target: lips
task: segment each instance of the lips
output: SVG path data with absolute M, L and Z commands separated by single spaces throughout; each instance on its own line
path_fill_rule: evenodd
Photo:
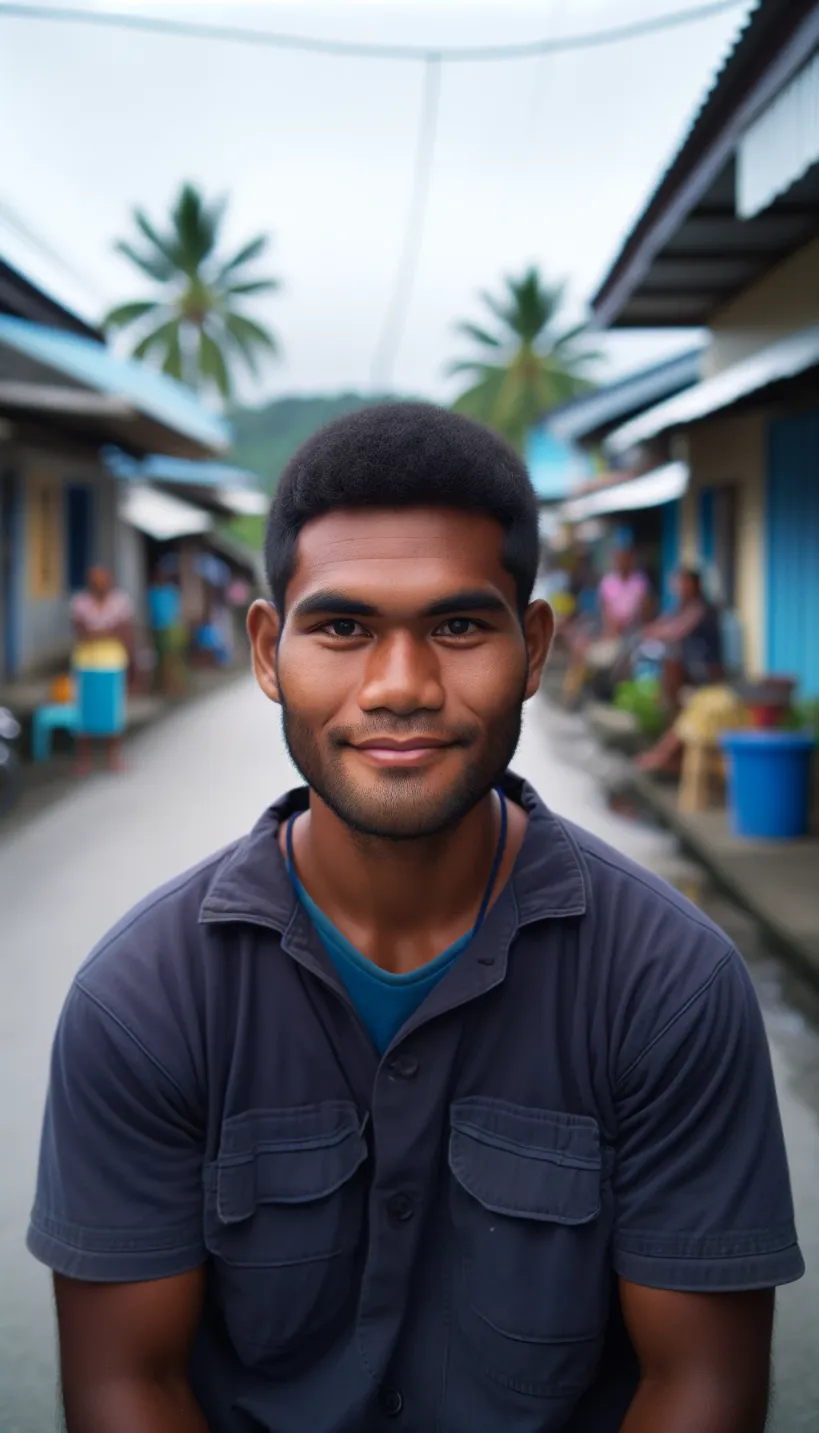
M 423 763 L 434 758 L 435 754 L 451 747 L 452 743 L 428 737 L 418 736 L 398 740 L 387 737 L 376 737 L 361 743 L 353 744 L 355 750 L 379 765 L 406 766 Z

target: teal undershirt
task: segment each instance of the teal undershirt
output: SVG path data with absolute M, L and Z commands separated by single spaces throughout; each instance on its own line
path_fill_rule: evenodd
M 398 974 L 383 970 L 359 952 L 310 897 L 298 878 L 293 860 L 292 841 L 293 817 L 288 824 L 286 840 L 288 870 L 299 901 L 312 922 L 354 1006 L 380 1054 L 384 1053 L 398 1032 L 449 970 L 482 925 L 504 852 L 507 832 L 506 798 L 498 791 L 501 815 L 501 828 L 492 868 L 476 923 L 472 930 L 451 945 L 432 961 L 415 971 L 405 974 Z
M 306 892 L 292 869 L 291 876 L 299 901 L 311 920 L 353 1004 L 380 1054 L 384 1053 L 397 1033 L 451 967 L 473 937 L 471 931 L 451 945 L 431 962 L 417 970 L 406 974 L 397 974 L 383 970 L 360 953 L 329 919 Z

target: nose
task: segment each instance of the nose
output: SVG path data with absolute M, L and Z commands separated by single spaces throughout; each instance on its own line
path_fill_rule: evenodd
M 437 711 L 443 707 L 445 699 L 437 656 L 426 641 L 416 639 L 408 632 L 396 632 L 375 643 L 368 659 L 363 686 L 359 695 L 359 705 L 363 711 L 388 710 L 399 715 L 407 715 L 418 710 Z

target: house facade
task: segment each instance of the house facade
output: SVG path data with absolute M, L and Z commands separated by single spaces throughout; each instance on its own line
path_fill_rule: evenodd
M 71 645 L 70 603 L 92 563 L 106 564 L 139 604 L 144 590 L 143 532 L 123 517 L 123 484 L 103 458 L 111 445 L 137 460 L 158 452 L 191 463 L 219 456 L 228 444 L 228 428 L 186 389 L 147 366 L 113 358 L 100 335 L 7 264 L 0 262 L 0 681 L 7 682 L 45 672 L 66 661 Z M 191 532 L 202 531 L 202 512 L 188 502 L 187 519 Z
M 819 696 L 819 4 L 814 0 L 761 0 L 720 72 L 689 134 L 610 269 L 592 304 L 600 327 L 706 328 L 701 381 L 684 393 L 648 407 L 607 436 L 608 458 L 639 473 L 652 465 L 659 446 L 686 469 L 686 482 L 672 521 L 677 559 L 702 568 L 714 596 L 738 615 L 747 670 L 794 676 L 804 696 Z

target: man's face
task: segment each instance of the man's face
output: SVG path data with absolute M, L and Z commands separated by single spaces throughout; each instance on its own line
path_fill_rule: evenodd
M 551 611 L 544 603 L 532 603 L 520 625 L 514 580 L 502 565 L 503 530 L 490 518 L 458 511 L 421 509 L 337 511 L 312 521 L 301 532 L 282 628 L 269 603 L 254 604 L 249 621 L 257 677 L 266 694 L 282 705 L 285 736 L 292 758 L 315 793 L 349 826 L 370 835 L 402 840 L 433 834 L 453 825 L 494 786 L 512 759 L 519 737 L 523 701 L 537 690 L 551 634 Z
M 633 552 L 629 549 L 624 548 L 618 550 L 615 556 L 615 569 L 621 577 L 626 578 L 634 571 L 634 557 Z

